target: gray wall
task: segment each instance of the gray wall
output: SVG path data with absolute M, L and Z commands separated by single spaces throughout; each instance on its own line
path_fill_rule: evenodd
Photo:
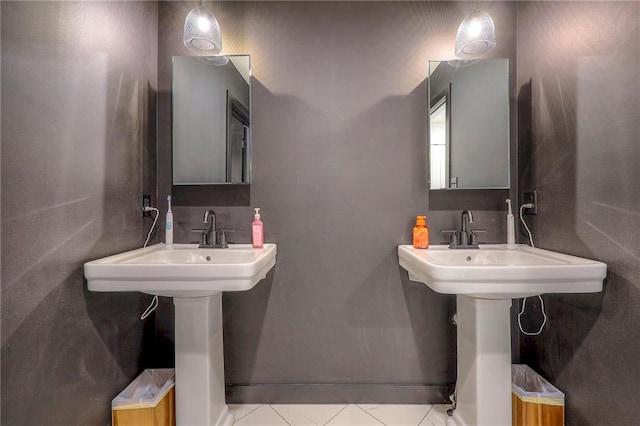
M 266 242 L 278 243 L 278 260 L 274 271 L 250 292 L 224 295 L 226 377 L 232 401 L 358 401 L 439 402 L 448 393 L 455 378 L 455 330 L 450 322 L 456 299 L 430 291 L 426 286 L 410 282 L 397 262 L 396 245 L 409 243 L 415 214 L 427 213 L 435 244 L 443 240 L 438 230 L 458 225 L 460 209 L 476 209 L 477 225 L 489 229 L 485 241 L 504 242 L 504 194 L 494 198 L 463 192 L 443 195 L 431 211 L 426 179 L 426 80 L 428 59 L 452 57 L 456 29 L 471 5 L 446 2 L 288 2 L 220 3 L 211 5 L 222 27 L 226 54 L 245 53 L 252 54 L 253 176 L 250 205 L 262 208 Z M 159 79 L 159 128 L 170 126 L 170 56 L 188 53 L 181 43 L 181 22 L 193 3 L 165 2 L 160 4 Z M 203 209 L 212 206 L 218 213 L 219 227 L 238 229 L 231 239 L 237 242 L 250 242 L 251 207 L 228 207 L 214 197 L 206 206 L 174 208 L 177 241 L 195 241 L 188 228 L 201 227 Z M 492 56 L 515 58 L 515 5 L 501 2 L 485 4 L 504 39 Z M 159 130 L 159 193 L 163 196 L 170 191 L 170 138 Z M 164 300 L 158 320 L 159 336 L 171 347 L 171 304 Z M 310 386 L 294 389 L 270 384 L 301 384 Z M 380 384 L 406 385 L 387 392 Z M 338 384 L 331 391 L 313 384 Z
M 1 2 L 2 65 L 1 179 L 2 201 L 2 319 L 2 424 L 29 425 L 41 424 L 76 425 L 110 424 L 110 402 L 148 362 L 144 342 L 153 339 L 153 322 L 141 323 L 137 317 L 151 297 L 133 294 L 88 293 L 82 271 L 83 262 L 140 246 L 150 221 L 140 218 L 141 194 L 155 189 L 155 99 L 157 64 L 157 4 L 152 2 Z
M 518 7 L 518 76 L 520 113 L 521 175 L 523 186 L 537 188 L 539 196 L 539 216 L 529 217 L 536 244 L 541 247 L 607 262 L 609 269 L 603 292 L 599 294 L 544 296 L 549 322 L 541 336 L 522 339 L 522 359 L 539 371 L 566 394 L 566 425 L 634 425 L 640 417 L 639 394 L 640 366 L 640 236 L 638 225 L 640 210 L 640 147 L 640 2 L 571 2 L 567 3 L 519 2 Z

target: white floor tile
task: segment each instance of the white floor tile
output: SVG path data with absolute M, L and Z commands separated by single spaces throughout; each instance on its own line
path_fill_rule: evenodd
M 445 426 L 446 422 L 449 417 L 446 412 L 452 406 L 448 405 L 434 405 L 425 418 L 420 424 L 420 426 L 430 426 L 432 425 L 437 426 Z
M 380 426 L 384 424 L 382 423 L 355 405 L 347 405 L 346 408 L 341 411 L 325 425 L 327 426 Z
M 228 404 L 229 411 L 233 414 L 236 422 L 255 410 L 263 404 Z
M 368 413 L 383 423 L 387 426 L 418 426 L 432 407 L 431 405 L 392 405 L 388 404 L 376 405 L 369 405 L 359 404 L 359 407 L 363 409 Z
M 308 405 L 299 404 L 293 405 L 272 405 L 271 407 L 290 424 L 297 426 L 317 425 L 321 426 L 324 425 L 337 414 L 347 406 L 345 405 L 332 405 L 328 404 Z
M 267 405 L 263 405 L 245 416 L 234 424 L 241 426 L 288 426 L 288 423 L 269 406 Z

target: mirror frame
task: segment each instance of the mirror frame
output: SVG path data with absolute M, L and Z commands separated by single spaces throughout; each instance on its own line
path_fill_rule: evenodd
M 204 184 L 184 185 L 174 185 L 173 179 L 173 66 L 172 55 L 167 66 L 171 76 L 170 81 L 171 92 L 167 95 L 169 116 L 171 125 L 169 135 L 168 165 L 171 171 L 167 184 L 171 187 L 172 203 L 176 206 L 210 206 L 214 205 L 223 206 L 249 206 L 251 197 L 251 181 L 253 177 L 252 160 L 249 164 L 249 182 L 224 182 Z M 250 70 L 249 77 L 249 108 L 253 109 L 253 90 L 254 78 Z M 227 56 L 248 56 L 251 71 L 252 55 L 248 54 L 235 54 Z M 251 143 L 248 150 L 252 151 L 253 135 L 250 127 Z M 252 116 L 250 112 L 249 117 L 252 122 Z M 228 139 L 224 142 L 228 145 Z
M 172 57 L 171 126 L 172 187 L 191 187 L 225 185 L 250 185 L 252 177 L 252 167 L 251 148 L 252 142 L 251 121 L 252 97 L 251 54 L 236 54 L 227 56 L 227 63 L 220 64 L 226 66 L 231 65 L 247 83 L 248 91 L 246 98 L 247 106 L 242 102 L 223 84 L 220 92 L 222 104 L 210 104 L 214 110 L 218 109 L 223 105 L 221 112 L 222 117 L 221 125 L 226 127 L 225 130 L 215 127 L 223 132 L 218 135 L 217 131 L 209 134 L 213 143 L 220 148 L 224 149 L 224 164 L 219 164 L 216 168 L 214 174 L 221 174 L 219 181 L 206 182 L 207 178 L 200 182 L 200 178 L 193 179 L 192 183 L 175 183 L 176 151 L 176 79 L 175 70 L 176 58 L 187 59 L 193 59 L 210 66 L 216 66 L 215 60 L 220 57 L 206 57 L 177 55 Z M 241 147 L 242 151 L 242 158 L 240 163 L 242 166 L 241 177 L 239 181 L 232 181 L 232 177 L 238 175 L 232 168 L 233 152 L 231 148 L 232 142 L 232 124 L 235 117 L 243 127 Z M 232 61 L 234 57 L 246 58 L 249 69 L 244 72 Z M 208 108 L 206 100 L 202 108 Z M 223 160 L 220 156 L 216 156 L 217 161 Z M 188 133 L 183 133 L 181 142 Z M 187 152 L 194 148 L 187 147 Z M 244 68 L 242 63 L 240 68 Z M 207 145 L 206 141 L 203 146 Z
M 514 157 L 515 125 L 513 120 L 516 116 L 513 94 L 514 86 L 512 71 L 512 58 L 484 58 L 471 60 L 449 59 L 440 60 L 430 59 L 427 66 L 427 138 L 427 188 L 431 191 L 452 191 L 487 190 L 492 191 L 497 190 L 510 191 L 514 184 L 513 167 Z M 450 177 L 445 188 L 431 188 L 431 122 L 430 118 L 433 106 L 431 94 L 432 87 L 431 86 L 432 64 L 436 62 L 443 63 L 449 63 L 454 62 L 458 63 L 486 61 L 495 61 L 498 60 L 503 60 L 507 61 L 507 68 L 506 79 L 507 95 L 506 104 L 508 109 L 507 116 L 506 142 L 507 154 L 506 186 L 480 187 L 451 187 Z M 451 102 L 447 102 L 447 120 L 446 127 L 448 134 L 446 135 L 447 143 L 450 143 L 450 136 L 452 131 L 451 112 Z M 451 82 L 449 82 L 448 87 L 440 91 L 436 97 L 439 101 L 446 92 L 450 100 L 452 91 Z M 447 153 L 447 170 L 450 169 L 451 154 L 449 150 Z

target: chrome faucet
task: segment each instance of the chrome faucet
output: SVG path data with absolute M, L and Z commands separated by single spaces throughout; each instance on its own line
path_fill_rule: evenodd
M 460 239 L 460 245 L 469 245 L 469 236 L 467 226 L 467 222 L 464 218 L 468 218 L 468 223 L 473 223 L 473 213 L 469 210 L 465 210 L 461 212 Z
M 468 230 L 468 224 L 473 223 L 473 213 L 469 210 L 465 210 L 461 212 L 460 227 L 460 231 L 453 229 L 448 229 L 442 230 L 442 232 L 451 234 L 451 236 L 449 248 L 454 249 L 475 249 L 479 248 L 477 240 L 477 233 L 486 232 L 486 229 L 478 229 Z M 457 237 L 459 232 L 459 238 Z
M 215 211 L 211 210 L 207 210 L 204 212 L 203 223 L 208 224 L 208 226 L 205 240 L 207 245 L 217 245 L 216 217 Z
M 200 233 L 200 241 L 198 247 L 201 248 L 229 248 L 227 241 L 225 233 L 231 232 L 235 232 L 235 229 L 217 230 L 216 227 L 216 213 L 212 210 L 206 210 L 204 214 L 203 221 L 209 227 L 201 229 L 192 229 L 192 232 L 196 232 Z

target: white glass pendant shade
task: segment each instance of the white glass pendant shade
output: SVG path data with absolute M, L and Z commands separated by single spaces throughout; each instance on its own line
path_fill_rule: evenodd
M 196 53 L 210 55 L 215 55 L 221 52 L 222 48 L 221 31 L 218 23 L 212 12 L 207 9 L 203 4 L 190 11 L 185 20 L 183 40 L 185 46 Z
M 458 28 L 455 45 L 455 55 L 460 58 L 473 58 L 481 56 L 492 50 L 496 44 L 495 25 L 490 15 L 483 11 L 477 9 L 468 14 Z

